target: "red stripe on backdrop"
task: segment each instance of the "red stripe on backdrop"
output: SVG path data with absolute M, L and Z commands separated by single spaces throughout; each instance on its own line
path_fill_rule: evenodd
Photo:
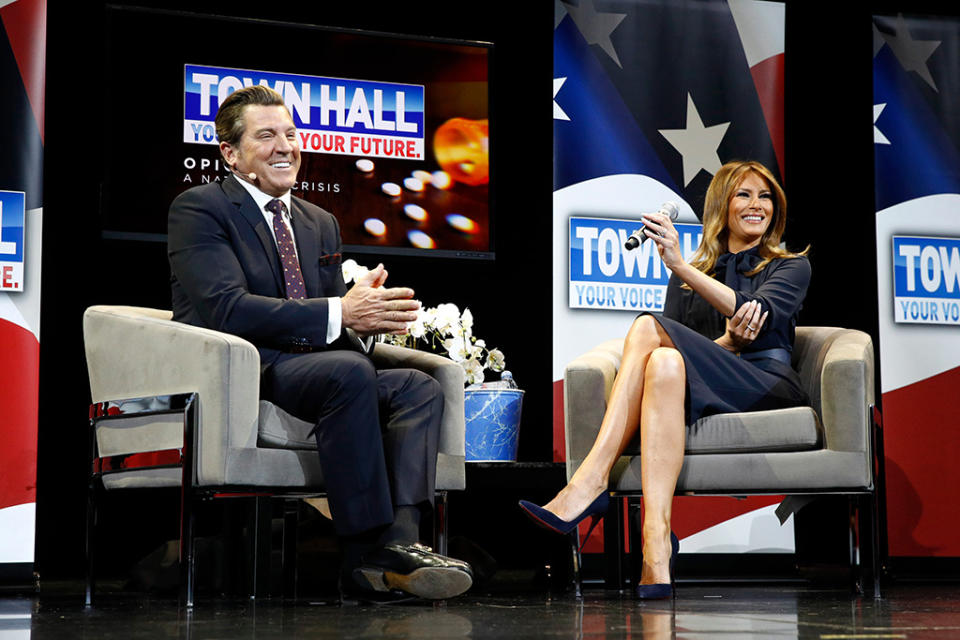
M 782 180 L 785 176 L 784 151 L 784 54 L 779 54 L 768 58 L 751 67 L 751 72 L 770 135 L 779 167 Z
M 36 487 L 38 367 L 39 343 L 32 332 L 0 318 L 0 368 L 6 375 L 0 387 L 0 405 L 3 409 L 2 425 L 0 432 L 3 442 L 0 451 L 0 508 L 35 502 Z
M 783 496 L 751 496 L 743 498 L 736 498 L 721 496 L 685 496 L 674 499 L 672 519 L 673 530 L 681 539 L 703 531 L 733 518 L 782 501 Z
M 960 433 L 956 401 L 957 391 L 960 387 L 960 367 L 883 394 L 885 468 L 889 551 L 892 556 L 929 556 L 960 557 L 960 538 L 957 534 L 960 518 L 956 497 L 960 478 L 957 462 L 960 458 Z
M 35 117 L 42 143 L 44 136 L 45 63 L 46 39 L 46 0 L 17 0 L 0 9 L 0 13 L 12 51 L 16 59 L 22 80 Z

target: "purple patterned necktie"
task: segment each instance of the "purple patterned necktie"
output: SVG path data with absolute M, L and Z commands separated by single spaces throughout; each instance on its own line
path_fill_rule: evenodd
M 306 294 L 301 271 L 291 235 L 282 217 L 287 208 L 280 199 L 272 199 L 265 208 L 273 214 L 273 226 L 281 261 L 283 267 L 287 299 L 306 299 Z

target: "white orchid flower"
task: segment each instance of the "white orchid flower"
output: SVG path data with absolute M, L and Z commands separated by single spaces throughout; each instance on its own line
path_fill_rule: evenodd
M 444 340 L 443 345 L 450 357 L 455 362 L 462 362 L 467 359 L 470 355 L 462 338 L 455 336 Z
M 498 349 L 491 349 L 488 353 L 486 364 L 491 370 L 498 372 L 503 370 L 505 366 L 505 355 Z
M 418 316 L 418 320 L 422 322 L 426 330 L 430 331 L 437 330 L 437 312 L 436 308 L 430 308 L 426 309 L 423 309 Z
M 461 362 L 461 365 L 464 369 L 466 376 L 466 382 L 469 384 L 474 384 L 481 383 L 485 380 L 484 367 L 476 358 L 471 358 L 468 360 Z
M 485 341 L 473 336 L 474 316 L 468 307 L 461 312 L 456 304 L 445 303 L 432 308 L 421 307 L 415 320 L 407 324 L 407 333 L 400 335 L 385 335 L 378 337 L 380 341 L 410 348 L 419 348 L 430 351 L 439 352 L 441 345 L 451 360 L 460 364 L 464 370 L 467 384 L 484 383 L 486 368 L 499 372 L 505 368 L 504 354 L 498 349 L 488 350 Z M 345 283 L 357 282 L 369 273 L 369 269 L 359 264 L 354 260 L 349 259 L 342 262 L 342 271 Z
M 457 306 L 451 303 L 440 304 L 436 309 L 436 317 L 435 328 L 443 334 L 448 335 L 459 333 L 460 325 L 460 312 Z
M 460 318 L 462 326 L 465 330 L 472 330 L 473 325 L 474 321 L 472 313 L 469 308 L 465 308 Z
M 427 327 L 425 326 L 423 317 L 421 313 L 417 318 L 417 319 L 408 325 L 408 333 L 415 339 L 422 339 L 426 337 L 427 333 Z

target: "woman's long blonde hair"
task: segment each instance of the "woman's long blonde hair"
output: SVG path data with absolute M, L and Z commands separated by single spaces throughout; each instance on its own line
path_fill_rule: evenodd
M 723 165 L 714 176 L 706 193 L 703 218 L 703 237 L 697 250 L 691 258 L 690 265 L 708 275 L 712 275 L 719 255 L 728 251 L 728 216 L 729 204 L 735 192 L 750 172 L 757 174 L 766 182 L 774 197 L 773 219 L 762 237 L 759 245 L 758 254 L 762 259 L 758 266 L 746 275 L 752 276 L 764 269 L 770 261 L 776 258 L 793 258 L 807 254 L 809 246 L 800 253 L 790 252 L 780 246 L 786 223 L 786 211 L 787 205 L 785 193 L 769 170 L 757 161 L 733 161 Z

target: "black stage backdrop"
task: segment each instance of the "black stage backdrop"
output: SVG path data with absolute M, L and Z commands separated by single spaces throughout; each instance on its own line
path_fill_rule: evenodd
M 495 45 L 491 114 L 498 130 L 495 261 L 437 261 L 397 256 L 387 259 L 392 282 L 410 284 L 427 305 L 450 301 L 474 311 L 475 333 L 505 351 L 509 367 L 527 392 L 520 438 L 520 460 L 541 462 L 551 459 L 551 244 L 549 235 L 552 198 L 552 64 L 554 7 L 552 2 L 492 2 L 462 7 L 430 0 L 418 3 L 308 3 L 164 2 L 144 0 L 140 6 L 491 42 Z M 163 244 L 102 239 L 100 211 L 103 151 L 109 138 L 124 137 L 129 163 L 139 165 L 145 175 L 152 171 L 151 146 L 155 144 L 149 122 L 136 132 L 104 129 L 101 83 L 110 81 L 103 72 L 105 3 L 58 3 L 49 9 L 46 116 L 44 274 L 40 386 L 38 492 L 38 568 L 45 579 L 82 577 L 85 493 L 88 464 L 86 413 L 89 397 L 81 331 L 82 311 L 91 304 L 124 304 L 169 308 L 168 268 Z M 803 324 L 839 325 L 865 330 L 877 339 L 876 318 L 872 137 L 871 101 L 871 13 L 881 11 L 935 12 L 937 3 L 824 3 L 787 1 L 786 36 L 786 189 L 794 216 L 788 230 L 791 246 L 812 244 L 813 282 L 803 314 Z M 114 536 L 117 569 L 176 534 L 175 518 L 162 531 L 154 514 L 161 506 L 130 499 L 123 504 L 129 529 Z M 278 47 L 283 43 L 236 41 L 227 33 L 209 34 L 225 47 Z M 846 549 L 841 513 L 838 549 Z M 171 33 L 170 46 L 188 46 Z

